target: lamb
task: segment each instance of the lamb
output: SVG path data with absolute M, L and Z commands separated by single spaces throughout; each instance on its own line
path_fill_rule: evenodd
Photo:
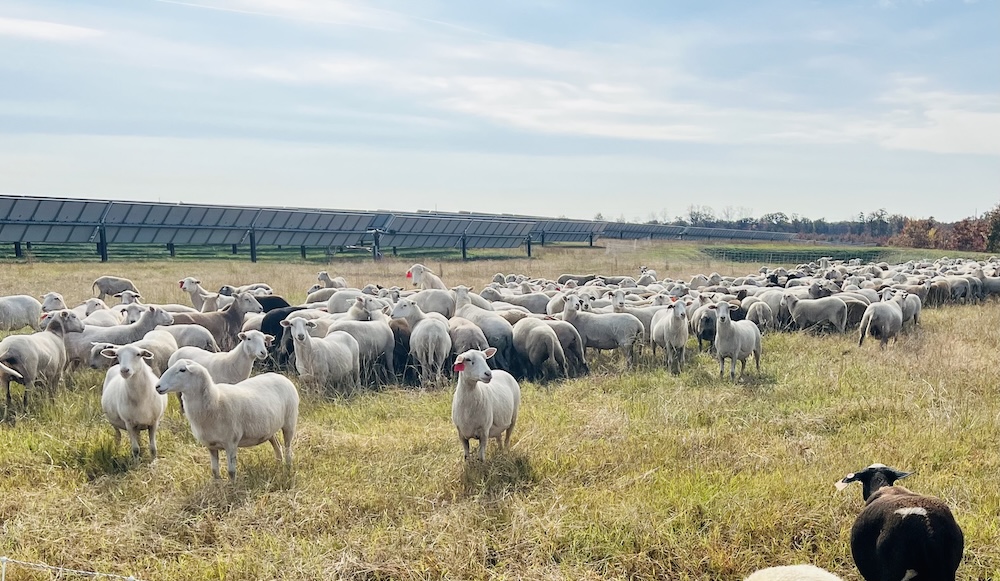
M 666 306 L 653 317 L 652 323 L 652 336 L 653 344 L 662 347 L 666 353 L 666 363 L 673 373 L 679 374 L 684 360 L 685 348 L 688 338 L 688 321 L 683 301 L 676 301 Z
M 772 567 L 759 570 L 746 577 L 744 581 L 843 581 L 840 577 L 821 568 L 807 564 L 792 565 Z
M 479 460 L 484 462 L 488 438 L 495 438 L 500 449 L 509 448 L 511 436 L 517 420 L 520 402 L 520 385 L 510 374 L 502 370 L 491 371 L 486 361 L 498 351 L 491 347 L 484 351 L 472 350 L 467 351 L 455 358 L 454 369 L 458 374 L 457 387 L 453 396 L 452 417 L 462 444 L 466 461 L 471 460 L 470 439 L 476 438 L 479 442 Z M 501 435 L 505 433 L 505 439 L 501 444 Z
M 128 433 L 133 457 L 139 458 L 140 453 L 139 432 L 144 430 L 148 432 L 151 459 L 157 458 L 156 432 L 167 406 L 167 397 L 156 392 L 155 386 L 159 378 L 145 361 L 155 358 L 150 351 L 134 345 L 127 346 L 106 348 L 100 352 L 104 357 L 118 360 L 118 364 L 110 368 L 105 377 L 101 399 L 102 409 L 115 431 L 115 447 L 120 445 L 122 429 Z
M 320 271 L 317 276 L 318 281 L 323 284 L 324 288 L 348 288 L 349 286 L 346 280 L 342 277 L 331 278 L 327 271 Z
M 248 293 L 240 293 L 236 298 L 233 304 L 223 311 L 207 313 L 180 313 L 173 315 L 174 324 L 197 324 L 203 326 L 211 332 L 220 348 L 226 350 L 230 349 L 235 345 L 237 336 L 241 331 L 245 313 L 259 313 L 263 311 L 262 306 L 254 296 Z
M 130 279 L 113 276 L 101 276 L 94 281 L 91 289 L 99 291 L 97 298 L 102 300 L 109 296 L 113 296 L 126 290 L 141 294 Z
M 847 319 L 847 304 L 842 300 L 833 296 L 814 299 L 801 299 L 793 293 L 786 293 L 782 299 L 782 305 L 787 307 L 795 324 L 800 329 L 805 329 L 825 323 L 831 323 L 841 334 L 845 331 Z
M 169 360 L 172 354 L 179 348 L 173 335 L 163 330 L 154 330 L 147 333 L 141 340 L 128 344 L 151 352 L 153 357 L 149 365 L 158 376 L 169 366 Z M 102 354 L 105 349 L 116 348 L 120 345 L 104 342 L 94 342 L 89 356 L 89 366 L 93 369 L 106 369 L 112 366 L 111 360 Z
M 409 352 L 416 361 L 420 369 L 420 383 L 424 385 L 440 379 L 447 359 L 452 349 L 452 343 L 447 320 L 438 313 L 425 314 L 416 304 L 408 299 L 401 299 L 392 309 L 391 318 L 405 319 L 410 329 Z
M 753 302 L 748 308 L 746 319 L 756 324 L 763 335 L 764 330 L 774 329 L 774 315 L 769 305 L 761 301 Z
M 721 301 L 714 306 L 718 313 L 717 330 L 715 345 L 720 366 L 720 378 L 724 377 L 725 359 L 730 358 L 731 380 L 735 382 L 735 366 L 737 359 L 741 364 L 741 376 L 745 374 L 746 360 L 753 353 L 758 374 L 760 370 L 760 361 L 762 353 L 761 344 L 761 333 L 755 324 L 749 321 L 731 321 L 730 312 L 734 307 L 729 302 Z
M 315 321 L 299 317 L 282 320 L 280 324 L 290 332 L 295 346 L 295 365 L 301 379 L 307 382 L 314 382 L 320 386 L 341 385 L 346 384 L 352 387 L 361 388 L 360 372 L 360 349 L 358 341 L 350 334 L 344 331 L 334 331 L 323 338 L 313 338 L 309 331 L 317 325 Z
M 124 345 L 142 339 L 146 333 L 153 330 L 159 325 L 171 325 L 174 321 L 173 315 L 152 306 L 148 311 L 144 313 L 136 323 L 111 327 L 86 327 L 82 333 L 68 335 L 65 340 L 67 359 L 71 369 L 75 369 L 87 360 L 93 342 L 105 342 L 117 345 Z
M 27 335 L 11 335 L 0 341 L 0 380 L 5 385 L 7 410 L 11 408 L 10 381 L 16 379 L 25 386 L 23 401 L 24 408 L 27 409 L 28 391 L 39 383 L 44 383 L 51 394 L 55 391 L 65 369 L 67 361 L 65 342 L 67 336 L 77 334 L 84 330 L 84 326 L 75 313 L 68 310 L 60 310 L 52 313 L 51 319 L 45 331 Z
M 447 288 L 440 278 L 436 275 L 426 266 L 419 264 L 415 264 L 406 271 L 406 278 L 411 279 L 413 286 L 417 286 L 422 289 L 434 289 L 447 290 Z
M 42 304 L 32 296 L 24 295 L 0 297 L 0 331 L 13 331 L 29 327 L 36 331 L 40 330 L 39 322 L 42 312 Z
M 517 322 L 513 327 L 513 341 L 514 349 L 520 359 L 524 374 L 527 378 L 548 380 L 558 377 L 568 377 L 569 373 L 567 360 L 558 337 L 553 329 L 540 319 L 528 317 Z
M 183 394 L 186 405 L 186 416 L 196 439 L 209 448 L 213 478 L 220 479 L 219 450 L 226 450 L 228 477 L 235 480 L 238 447 L 251 447 L 268 441 L 272 446 L 277 458 L 281 461 L 281 450 L 277 438 L 277 432 L 282 431 L 284 446 L 284 460 L 289 467 L 292 461 L 292 447 L 298 415 L 299 395 L 293 383 L 282 375 L 274 373 L 265 373 L 234 384 L 214 383 L 206 368 L 191 360 L 181 359 L 173 364 L 162 376 L 156 386 L 156 391 L 161 394 L 176 392 Z
M 890 300 L 883 300 L 882 302 L 872 303 L 866 309 L 862 318 L 860 326 L 859 348 L 862 344 L 867 334 L 880 340 L 880 348 L 884 350 L 890 338 L 895 341 L 899 332 L 901 331 L 903 318 L 901 306 L 898 302 Z
M 189 359 L 197 362 L 206 368 L 214 381 L 220 383 L 235 383 L 247 379 L 251 374 L 255 360 L 265 360 L 268 355 L 268 350 L 274 340 L 273 336 L 265 334 L 259 331 L 250 331 L 237 334 L 240 341 L 234 348 L 227 352 L 214 353 L 195 347 L 183 347 L 176 350 L 169 358 L 168 366 L 181 359 Z
M 935 497 L 915 493 L 901 486 L 895 486 L 894 482 L 911 474 L 880 464 L 874 464 L 861 471 L 849 474 L 835 484 L 840 491 L 853 482 L 861 482 L 866 506 L 858 516 L 851 530 L 851 553 L 861 575 L 866 581 L 906 580 L 911 579 L 954 580 L 963 555 L 964 539 L 963 533 L 946 503 Z
M 641 321 L 632 314 L 622 313 L 595 314 L 581 311 L 583 303 L 582 299 L 576 295 L 569 295 L 563 310 L 563 319 L 573 325 L 580 334 L 585 347 L 590 347 L 598 349 L 618 349 L 626 359 L 626 365 L 631 367 L 633 363 L 633 347 L 636 342 L 641 340 L 644 334 L 644 327 Z

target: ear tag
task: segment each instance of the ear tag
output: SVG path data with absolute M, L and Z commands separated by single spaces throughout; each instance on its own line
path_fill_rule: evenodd
M 411 271 L 407 271 L 406 276 L 408 279 L 412 278 L 412 273 Z
M 464 371 L 465 367 L 465 365 L 463 361 L 462 363 L 458 363 L 454 364 L 453 370 L 457 372 L 459 372 Z

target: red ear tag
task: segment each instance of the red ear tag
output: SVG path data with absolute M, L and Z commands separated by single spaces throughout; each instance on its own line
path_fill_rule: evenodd
M 179 281 L 179 288 L 183 288 L 183 281 Z
M 456 363 L 453 368 L 454 371 L 459 372 L 464 371 L 465 367 L 465 363 Z
M 407 279 L 412 278 L 412 272 L 408 271 L 407 270 L 406 277 Z

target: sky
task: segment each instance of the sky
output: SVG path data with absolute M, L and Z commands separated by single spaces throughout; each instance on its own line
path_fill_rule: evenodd
M 421 0 L 3 0 L 0 17 L 0 192 L 11 194 L 325 208 L 502 212 L 576 218 L 672 219 L 697 205 L 736 217 L 778 212 L 837 221 L 875 210 L 954 222 L 1000 204 L 1000 0 L 753 0 L 572 0 L 506 0 L 499 2 Z

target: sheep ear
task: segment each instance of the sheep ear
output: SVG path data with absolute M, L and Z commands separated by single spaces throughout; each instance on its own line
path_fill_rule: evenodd
M 267 345 L 271 345 L 274 341 L 276 339 L 273 335 L 265 334 L 264 333 L 264 338 L 266 346 Z
M 117 349 L 111 348 L 106 348 L 101 351 L 102 356 L 111 359 L 115 359 L 117 356 Z
M 489 347 L 483 352 L 485 356 L 486 359 L 489 359 L 493 357 L 497 351 L 497 349 L 493 347 Z
M 154 355 L 151 351 L 144 349 L 143 349 L 139 351 L 138 355 L 144 359 L 149 360 L 150 360 L 154 359 Z
M 122 293 L 116 293 L 118 294 L 114 294 L 113 297 L 117 298 L 121 298 L 122 297 Z
M 238 333 L 238 339 L 242 341 L 243 340 L 245 340 L 247 336 L 245 332 L 242 332 Z
M 315 328 L 317 327 L 317 323 L 312 320 L 308 320 L 305 322 L 305 326 L 311 328 Z
M 291 322 L 286 319 L 282 320 L 281 320 L 279 324 L 283 327 L 287 327 L 286 328 L 291 326 Z

